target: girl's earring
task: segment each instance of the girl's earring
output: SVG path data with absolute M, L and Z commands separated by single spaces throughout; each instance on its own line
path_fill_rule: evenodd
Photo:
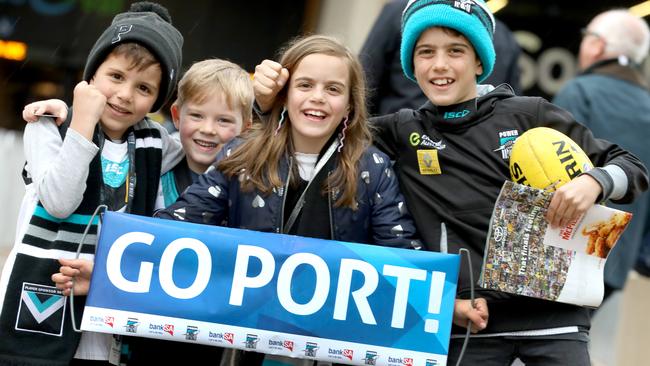
M 337 151 L 338 152 L 340 153 L 344 145 L 344 141 L 346 136 L 346 131 L 348 127 L 348 116 L 346 116 L 343 121 L 343 126 L 344 126 L 339 136 L 339 140 L 340 144 Z
M 283 124 L 285 119 L 287 110 L 286 111 L 286 106 L 283 106 L 282 113 L 281 111 L 280 117 L 277 128 L 274 135 L 277 136 L 277 135 Z

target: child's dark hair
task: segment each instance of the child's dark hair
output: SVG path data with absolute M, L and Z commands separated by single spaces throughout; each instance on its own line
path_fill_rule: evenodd
M 143 71 L 153 65 L 158 65 L 159 63 L 153 54 L 145 47 L 136 43 L 122 43 L 111 51 L 110 55 L 123 56 L 127 58 L 131 63 L 131 68 L 135 68 L 139 71 Z

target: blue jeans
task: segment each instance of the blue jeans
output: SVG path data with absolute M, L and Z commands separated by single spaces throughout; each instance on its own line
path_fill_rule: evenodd
M 461 365 L 471 366 L 475 365 L 488 366 L 510 366 L 517 357 L 527 366 L 591 366 L 588 350 L 588 342 L 576 340 L 566 340 L 502 337 L 489 337 L 487 338 L 470 338 Z M 455 366 L 463 343 L 463 339 L 452 339 L 450 343 L 449 357 L 447 362 L 447 366 Z

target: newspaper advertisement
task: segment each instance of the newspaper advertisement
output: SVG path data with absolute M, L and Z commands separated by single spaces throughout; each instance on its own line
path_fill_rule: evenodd
M 633 214 L 596 204 L 582 216 L 560 228 L 552 228 L 544 218 L 552 197 L 552 192 L 537 189 L 507 181 L 503 186 L 494 208 L 487 239 L 480 285 L 485 288 L 521 295 L 590 307 L 600 306 L 604 291 L 603 276 L 606 259 L 632 218 Z

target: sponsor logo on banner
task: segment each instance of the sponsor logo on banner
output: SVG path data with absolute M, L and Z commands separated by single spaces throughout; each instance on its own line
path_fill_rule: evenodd
M 163 327 L 163 331 L 173 336 L 174 334 L 174 325 L 169 324 L 165 324 Z
M 284 349 L 284 341 L 280 338 L 276 336 L 268 340 L 268 345 L 269 349 L 282 350 Z
M 235 343 L 234 342 L 234 333 L 224 333 L 223 335 L 223 339 L 231 344 Z
M 294 347 L 294 342 L 289 340 L 285 340 L 283 343 L 283 347 L 289 350 L 289 351 L 293 351 Z
M 364 359 L 364 364 L 367 365 L 376 365 L 376 362 L 378 357 L 377 352 L 373 351 L 366 351 L 366 354 Z
M 388 365 L 395 366 L 413 366 L 413 358 L 407 357 L 394 357 L 388 356 Z
M 199 331 L 198 327 L 194 326 L 190 326 L 188 325 L 186 330 L 185 337 L 186 340 L 196 341 L 199 333 Z
M 343 356 L 351 360 L 353 359 L 353 355 L 354 351 L 350 349 L 344 349 L 343 352 Z
M 279 350 L 283 351 L 284 349 L 288 349 L 289 351 L 293 351 L 294 346 L 294 342 L 290 340 L 285 340 L 278 336 L 275 336 L 268 340 L 268 348 L 271 349 Z
M 246 337 L 245 344 L 245 348 L 254 349 L 256 349 L 257 343 L 259 341 L 259 337 L 257 335 L 253 334 L 247 334 Z
M 113 328 L 114 324 L 114 317 L 112 316 L 106 316 L 104 320 L 104 323 L 112 328 Z
M 306 345 L 304 351 L 306 357 L 310 357 L 315 358 L 317 354 L 317 352 L 319 348 L 317 343 L 313 342 L 306 342 Z
M 161 335 L 167 333 L 173 336 L 174 330 L 174 325 L 168 324 L 154 324 L 150 323 L 149 326 L 149 333 L 152 334 L 157 334 Z
M 114 317 L 112 316 L 95 316 L 91 315 L 90 317 L 89 315 L 89 319 L 92 324 L 102 326 L 106 325 L 112 328 L 114 327 Z
M 126 332 L 131 333 L 137 333 L 137 328 L 139 324 L 139 322 L 137 318 L 128 318 L 125 326 L 126 330 Z
M 429 359 L 427 359 L 425 363 L 425 366 L 438 366 L 438 364 L 437 360 Z
M 350 360 L 352 360 L 353 356 L 353 350 L 351 349 L 336 349 L 328 348 L 328 357 L 336 359 L 341 359 L 346 358 Z
M 211 342 L 225 344 L 226 342 L 230 344 L 233 344 L 234 340 L 234 334 L 232 333 L 222 333 L 208 331 L 208 340 Z
M 22 287 L 22 291 L 15 326 L 16 330 L 22 330 L 56 336 L 61 336 L 65 315 L 66 300 L 62 292 L 55 287 L 24 282 Z

